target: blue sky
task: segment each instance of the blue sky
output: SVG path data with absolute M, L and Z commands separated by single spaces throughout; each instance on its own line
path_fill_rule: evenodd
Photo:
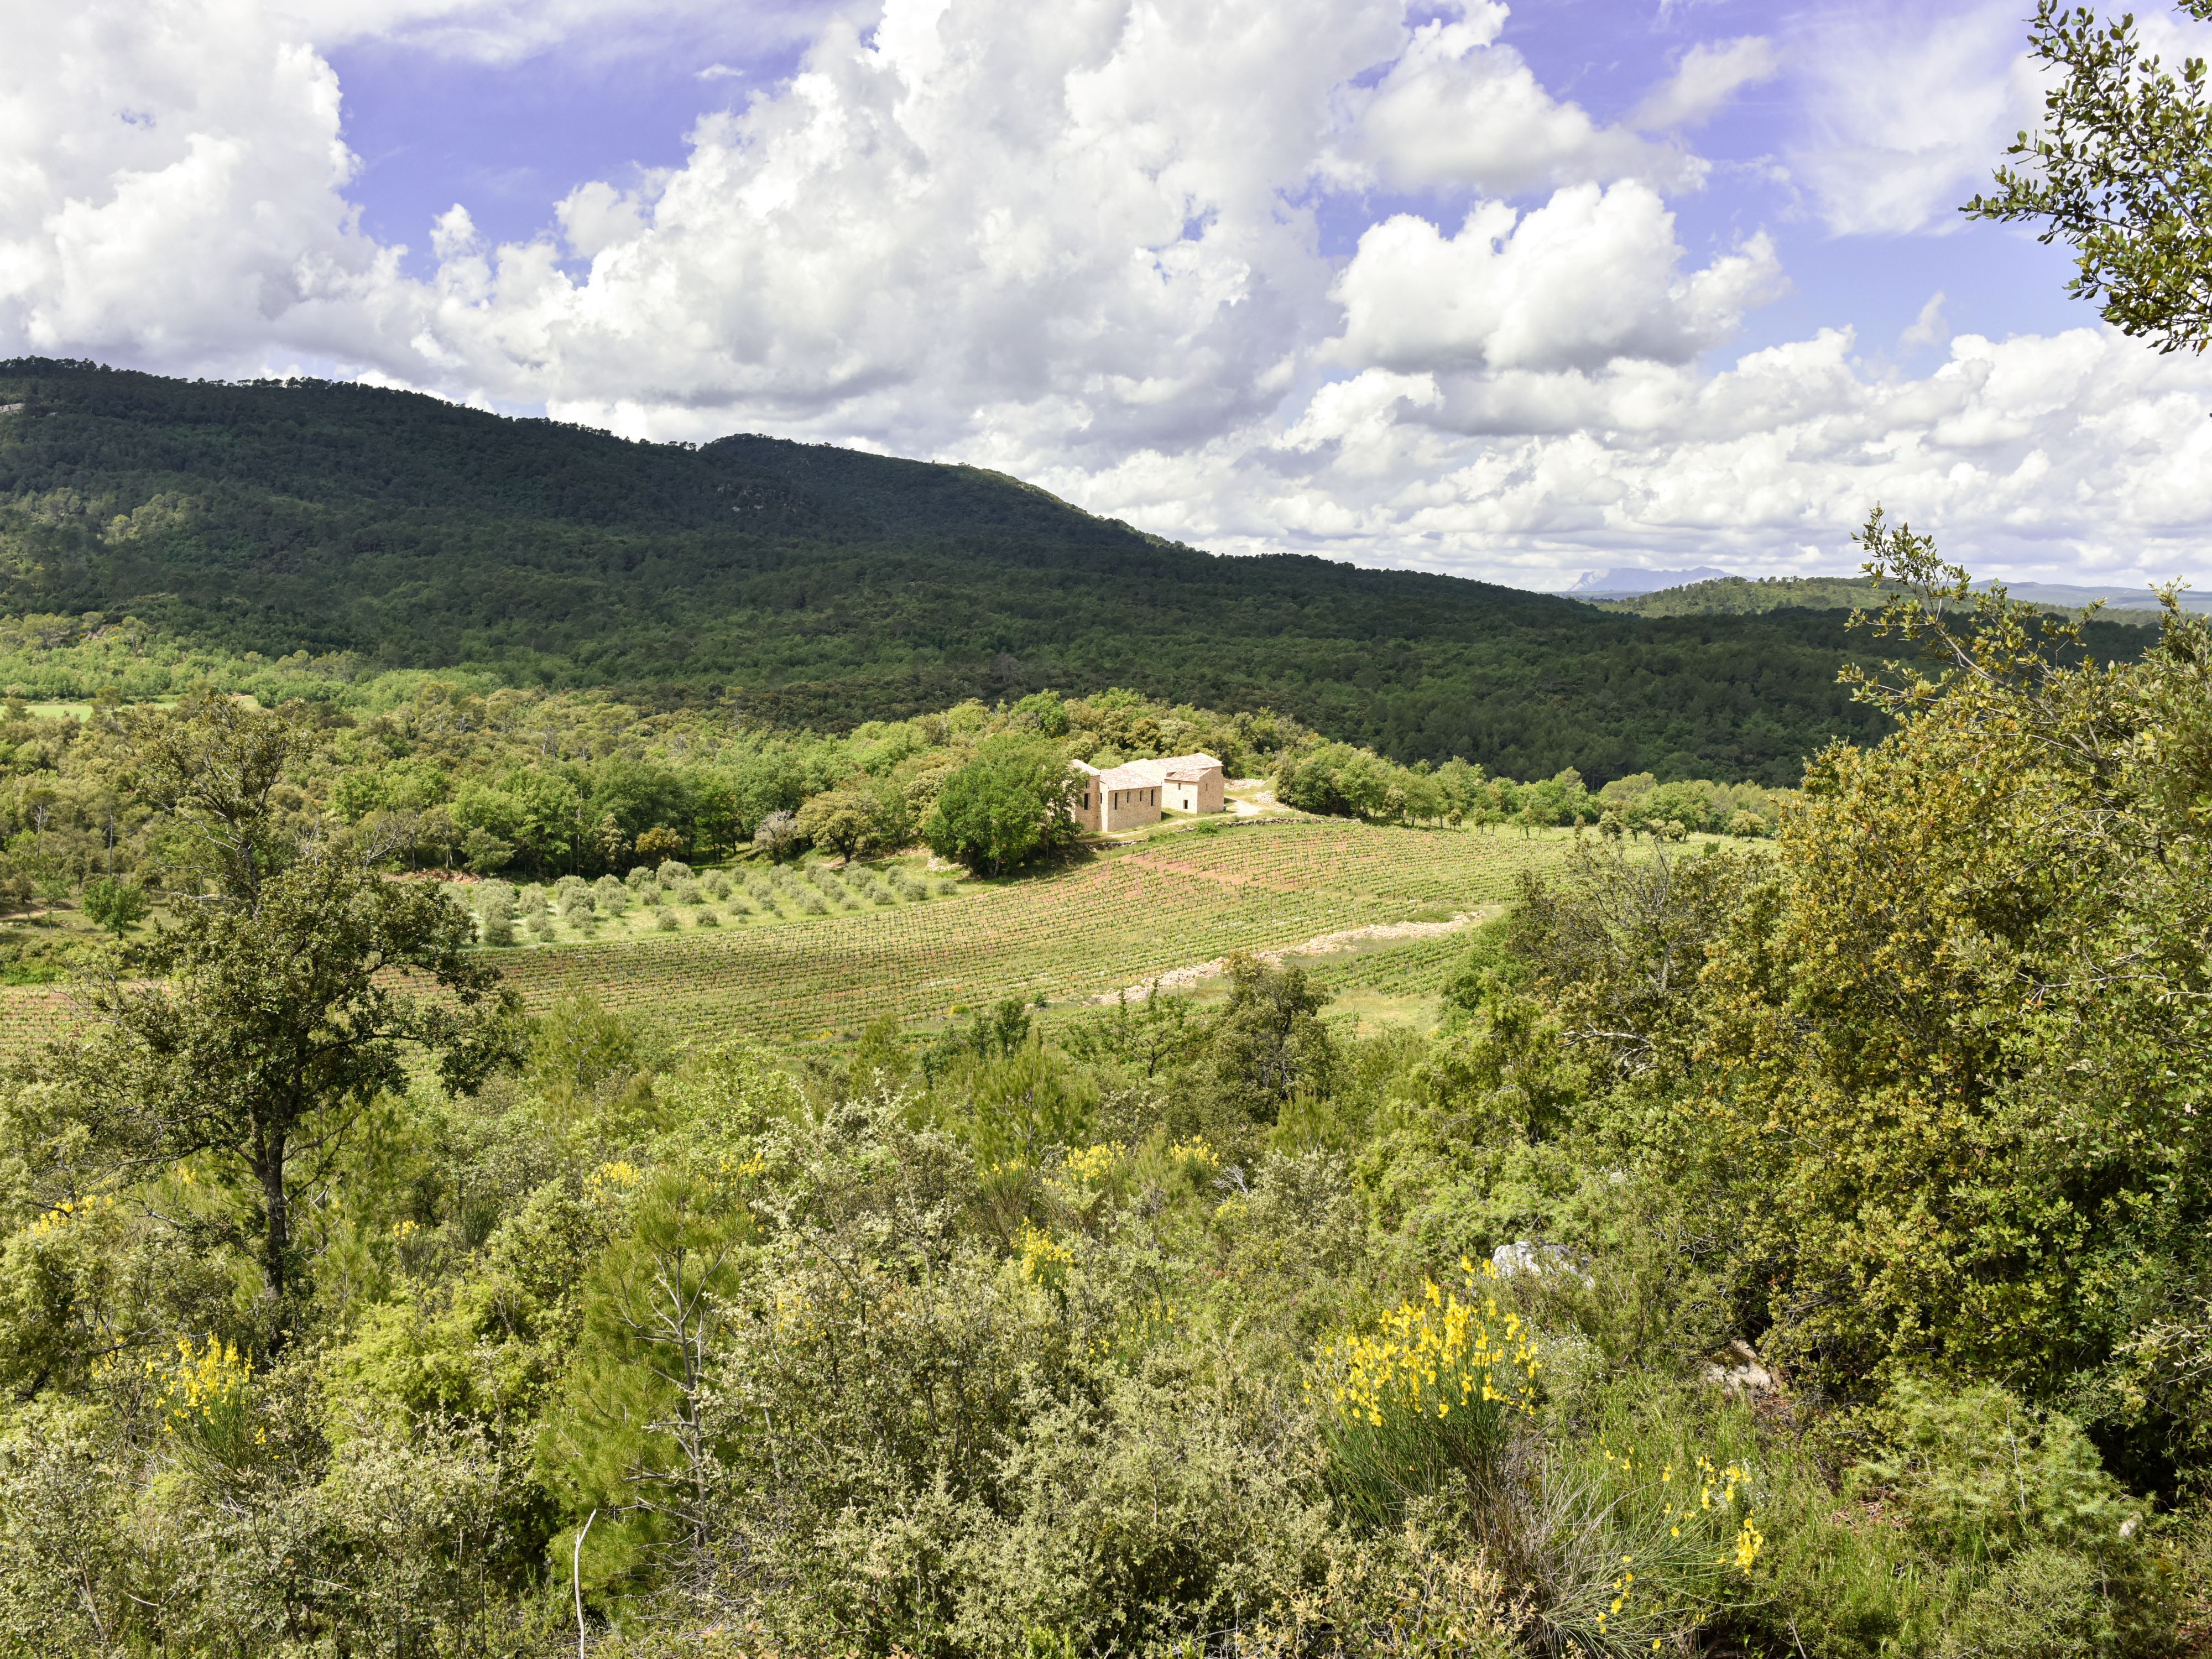
M 789 76 L 801 56 L 810 16 L 797 8 L 750 18 L 735 8 L 729 15 L 639 35 L 617 24 L 583 30 L 520 58 L 454 55 L 444 39 L 357 40 L 329 54 L 345 92 L 344 135 L 362 165 L 347 194 L 379 240 L 412 243 L 417 272 L 428 270 L 428 225 L 459 201 L 491 240 L 525 240 L 553 227 L 552 204 L 580 184 L 681 166 L 698 117 L 735 108 Z M 1938 291 L 1954 329 L 1996 335 L 2056 331 L 2083 324 L 2083 307 L 2063 293 L 2073 266 L 2063 248 L 2045 248 L 2020 230 L 1959 220 L 1933 234 L 1834 234 L 1761 165 L 1808 142 L 1808 112 L 1786 83 L 1748 88 L 1696 133 L 1696 146 L 1719 170 L 1713 185 L 1676 204 L 1685 245 L 1716 248 L 1762 226 L 1778 240 L 1792 290 L 1751 318 L 1738 343 L 1756 349 L 1849 321 L 1871 339 L 1895 340 Z M 1863 6 L 1786 8 L 1740 0 L 1671 6 L 1648 0 L 1553 0 L 1515 7 L 1503 34 L 1550 89 L 1607 122 L 1626 118 L 1685 50 L 1699 43 L 1763 34 L 1802 38 L 1834 16 L 1864 17 Z M 1325 245 L 1344 254 L 1389 201 L 1355 196 L 1330 204 Z
M 2065 294 L 2065 253 L 1955 211 L 2035 107 L 2017 0 L 1929 6 L 1570 0 L 1401 8 L 1376 0 L 1066 0 L 1050 11 L 1000 0 L 747 7 L 676 0 L 326 0 L 291 9 L 246 0 L 97 1 L 35 21 L 0 74 L 11 172 L 0 170 L 0 349 L 67 352 L 181 374 L 343 374 L 660 439 L 758 430 L 1003 467 L 1096 509 L 1226 552 L 1297 550 L 1558 587 L 1594 566 L 1716 564 L 1760 574 L 1849 567 L 1848 531 L 1877 500 L 1929 526 L 1977 571 L 2068 580 L 2203 575 L 2212 374 L 2116 337 Z

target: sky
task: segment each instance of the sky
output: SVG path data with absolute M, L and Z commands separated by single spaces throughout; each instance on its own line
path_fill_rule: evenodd
M 362 380 L 665 441 L 752 431 L 996 468 L 1145 529 L 1227 554 L 1290 550 L 1560 589 L 1590 568 L 1713 565 L 1754 575 L 1850 570 L 1851 532 L 1879 502 L 1980 575 L 2089 583 L 2212 578 L 2212 364 L 2122 337 L 2066 294 L 2066 253 L 1957 212 L 2040 106 L 2019 0 L 4 0 L 10 46 L 0 61 L 0 349 L 222 379 L 301 373 Z M 2169 55 L 2207 46 L 2212 30 L 2152 15 L 2143 23 Z

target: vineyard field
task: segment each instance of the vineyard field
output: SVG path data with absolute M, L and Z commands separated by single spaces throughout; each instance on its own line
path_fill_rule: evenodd
M 586 990 L 610 1005 L 648 1012 L 681 1035 L 707 1040 L 817 1038 L 850 1034 L 883 1013 L 910 1024 L 943 1018 L 1006 996 L 1072 1002 L 1232 951 L 1289 945 L 1331 931 L 1449 913 L 1506 899 L 1522 870 L 1556 856 L 1562 841 L 1382 828 L 1331 820 L 1263 823 L 1164 836 L 1041 876 L 971 889 L 951 901 L 747 931 L 533 951 L 512 962 L 508 976 L 530 1005 Z
M 1441 994 L 1459 967 L 1468 949 L 1468 939 L 1463 932 L 1418 939 L 1335 960 L 1323 958 L 1310 969 L 1316 981 L 1340 998 L 1365 993 L 1392 998 L 1433 997 Z
M 63 987 L 41 984 L 0 988 L 0 1052 L 24 1048 L 60 1034 L 75 1018 L 75 1008 Z
M 1509 899 L 1521 872 L 1558 857 L 1566 839 L 1379 827 L 1339 820 L 1280 819 L 1184 829 L 1022 879 L 962 885 L 958 894 L 926 903 L 592 943 L 544 945 L 500 952 L 507 979 L 531 1008 L 578 992 L 656 1020 L 678 1036 L 702 1042 L 846 1037 L 884 1013 L 910 1024 L 946 1018 L 1007 996 L 1065 1005 L 1237 951 L 1285 946 L 1333 931 L 1450 915 Z M 1322 969 L 1324 981 L 1395 985 L 1408 974 L 1441 984 L 1465 940 L 1445 935 Z M 21 987 L 0 994 L 9 1045 L 58 1028 L 68 1006 L 52 987 Z

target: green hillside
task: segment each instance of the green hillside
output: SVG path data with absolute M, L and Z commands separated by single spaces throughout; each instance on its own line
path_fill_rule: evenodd
M 1671 618 L 1694 616 L 1753 616 L 1786 609 L 1847 611 L 1856 607 L 1876 608 L 1884 595 L 1875 584 L 1864 577 L 1818 576 L 1750 579 L 1725 576 L 1631 597 L 1590 601 L 1596 608 L 1611 613 L 1652 618 Z
M 1587 601 L 1603 611 L 1652 618 L 1761 615 L 1786 609 L 1847 611 L 1854 608 L 1874 609 L 1893 592 L 1863 577 L 1812 576 L 1749 579 L 1725 576 L 1631 597 Z M 2118 586 L 2083 586 L 2030 582 L 2004 584 L 2012 598 L 2047 609 L 2081 616 L 2092 603 L 2106 605 L 2106 625 L 2155 627 L 2162 613 L 2154 591 Z M 2203 610 L 2212 605 L 2212 596 L 2185 592 L 2181 599 L 2185 609 Z M 2129 652 L 2127 641 L 2100 638 L 2106 649 Z
M 1038 489 L 990 472 L 742 435 L 702 447 L 644 444 L 550 421 L 509 419 L 410 394 L 326 382 L 189 383 L 81 363 L 0 362 L 0 612 L 135 618 L 157 643 L 232 653 L 356 653 L 363 668 L 476 665 L 517 684 L 610 685 L 660 699 L 728 695 L 754 720 L 828 727 L 1055 686 L 1078 692 L 1116 684 L 1216 708 L 1272 708 L 1407 761 L 1457 754 L 1520 777 L 1577 767 L 1594 781 L 1640 771 L 1793 783 L 1803 757 L 1832 735 L 1872 736 L 1880 723 L 1834 684 L 1844 643 L 1839 615 L 1637 618 L 1485 583 L 1292 556 L 1222 559 L 1083 513 Z

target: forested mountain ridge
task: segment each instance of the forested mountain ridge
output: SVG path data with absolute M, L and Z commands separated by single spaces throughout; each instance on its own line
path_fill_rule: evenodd
M 1843 611 L 1878 607 L 1889 594 L 1864 577 L 1823 576 L 1750 579 L 1730 575 L 1695 581 L 1635 595 L 1593 598 L 1586 601 L 1607 612 L 1650 617 L 1763 614 L 1780 610 Z
M 1857 608 L 1873 609 L 1899 592 L 1861 576 L 1724 577 L 1674 586 L 1638 595 L 1590 597 L 1586 602 L 1609 612 L 1651 617 L 1766 613 L 1785 609 L 1846 611 Z M 2159 625 L 2162 613 L 2156 590 L 2118 585 L 2092 586 L 2033 582 L 2002 583 L 2009 596 L 2036 607 L 2083 616 L 2093 603 L 2104 606 L 2101 621 L 2147 628 Z M 2212 596 L 2184 590 L 2179 601 L 2186 610 L 2212 609 Z M 1986 580 L 1976 586 L 1985 588 L 2001 584 Z
M 989 472 L 747 435 L 693 447 L 643 443 L 548 421 L 508 419 L 414 394 L 332 382 L 191 383 L 78 363 L 22 359 L 1 365 L 0 471 L 0 611 L 133 617 L 174 637 L 232 652 L 358 653 L 370 667 L 478 665 L 517 683 L 732 695 L 757 720 L 830 727 L 1053 686 L 1077 691 L 1117 684 L 1218 708 L 1279 708 L 1324 731 L 1408 760 L 1460 756 L 1524 777 L 1576 766 L 1594 782 L 1639 771 L 1792 783 L 1804 757 L 1833 736 L 1875 737 L 1881 722 L 1834 683 L 1846 646 L 1840 614 L 1634 618 L 1481 582 L 1298 557 L 1219 558 L 1082 512 L 1031 486 Z

